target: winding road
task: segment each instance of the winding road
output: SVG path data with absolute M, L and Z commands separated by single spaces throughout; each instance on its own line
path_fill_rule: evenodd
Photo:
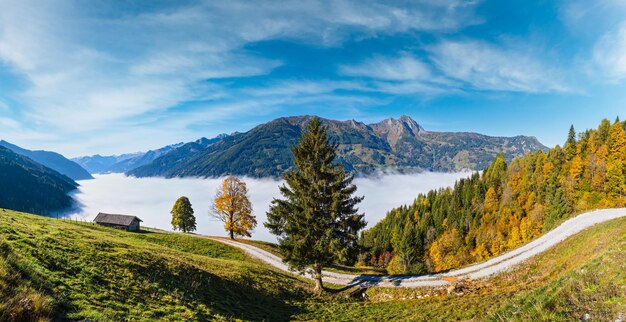
M 355 275 L 323 271 L 323 277 L 325 282 L 342 285 L 361 285 L 385 287 L 436 287 L 451 284 L 449 280 L 460 279 L 476 279 L 485 278 L 505 271 L 540 253 L 591 226 L 614 219 L 626 216 L 626 207 L 617 209 L 606 209 L 587 212 L 567 220 L 556 228 L 540 237 L 520 247 L 486 261 L 462 268 L 438 274 L 415 276 L 389 276 Z M 221 238 L 207 237 L 213 240 L 244 250 L 247 254 L 283 271 L 293 273 L 280 257 L 253 246 L 239 242 Z

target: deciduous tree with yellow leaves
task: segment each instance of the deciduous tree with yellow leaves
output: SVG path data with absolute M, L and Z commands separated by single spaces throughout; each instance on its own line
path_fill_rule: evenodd
M 247 195 L 248 191 L 245 182 L 235 177 L 230 176 L 223 181 L 214 199 L 212 210 L 212 216 L 224 223 L 225 230 L 229 233 L 230 238 L 233 239 L 237 236 L 242 236 L 251 237 L 251 231 L 256 227 L 257 223 L 255 216 L 252 215 L 252 206 Z

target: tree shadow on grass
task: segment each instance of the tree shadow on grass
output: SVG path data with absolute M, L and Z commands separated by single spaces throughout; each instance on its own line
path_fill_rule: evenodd
M 380 276 L 387 276 L 386 270 L 382 269 L 373 268 L 373 267 L 364 268 L 360 268 L 356 267 L 337 264 L 333 264 L 328 266 L 328 268 L 336 269 L 349 274 L 369 275 Z
M 289 302 L 304 300 L 307 295 L 305 291 L 298 288 L 295 284 L 300 282 L 296 279 L 270 270 L 264 270 L 260 272 L 251 272 L 265 275 L 252 277 L 252 274 L 243 276 L 235 280 L 226 279 L 190 265 L 185 264 L 173 271 L 164 261 L 159 260 L 150 264 L 147 271 L 154 272 L 146 276 L 150 281 L 158 286 L 158 292 L 178 297 L 181 305 L 193 309 L 203 305 L 212 312 L 228 318 L 257 321 L 288 321 L 292 315 L 301 313 L 301 309 Z M 215 317 L 206 313 L 199 309 L 195 318 L 202 320 L 208 320 Z
M 135 233 L 143 235 L 155 234 L 156 232 L 151 230 L 141 229 L 139 231 L 135 232 Z
M 74 249 L 77 245 L 67 240 L 68 249 L 61 250 L 53 247 L 41 247 L 42 243 L 21 246 L 20 254 L 28 253 L 31 260 L 23 260 L 19 254 L 12 269 L 23 285 L 31 285 L 32 289 L 56 298 L 50 314 L 57 320 L 99 318 L 114 320 L 164 320 L 183 319 L 204 321 L 219 318 L 259 321 L 288 321 L 293 316 L 303 312 L 297 304 L 309 296 L 296 278 L 257 266 L 219 260 L 214 263 L 160 256 L 151 252 L 129 248 L 125 244 L 107 243 L 107 249 L 102 249 L 91 243 L 85 243 L 82 247 Z M 13 253 L 12 248 L 3 242 L 4 248 L 0 249 L 0 256 L 5 259 Z M 63 296 L 59 298 L 61 288 Z

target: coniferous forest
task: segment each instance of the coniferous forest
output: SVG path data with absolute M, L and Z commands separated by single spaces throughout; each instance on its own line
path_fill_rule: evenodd
M 55 211 L 59 211 L 72 205 L 72 198 L 67 193 L 77 188 L 78 184 L 66 176 L 61 174 L 7 148 L 0 146 L 0 208 L 4 208 L 40 214 L 50 214 Z
M 359 257 L 360 264 L 384 267 L 392 274 L 422 273 L 437 272 L 484 260 L 526 243 L 553 228 L 568 217 L 586 210 L 626 206 L 626 122 L 616 121 L 612 123 L 605 118 L 598 127 L 578 134 L 571 126 L 564 148 L 557 146 L 546 152 L 533 152 L 515 159 L 509 165 L 500 154 L 487 169 L 457 182 L 453 188 L 443 189 L 419 195 L 412 204 L 391 210 L 381 222 L 362 234 L 361 243 L 366 251 Z

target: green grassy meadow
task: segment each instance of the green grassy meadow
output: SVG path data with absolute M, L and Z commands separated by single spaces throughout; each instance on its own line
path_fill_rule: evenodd
M 306 300 L 308 284 L 290 275 L 278 272 L 249 259 L 239 250 L 208 240 L 187 235 L 153 232 L 131 233 L 90 224 L 48 218 L 0 209 L 0 320 L 55 320 L 59 319 L 80 320 L 86 318 L 99 321 L 142 320 L 284 320 L 297 312 L 298 306 L 291 302 Z
M 352 290 L 334 286 L 326 296 L 317 297 L 311 294 L 312 284 L 291 274 L 280 272 L 248 257 L 241 251 L 198 236 L 169 233 L 151 230 L 140 233 L 131 233 L 90 224 L 49 218 L 0 209 L 0 321 L 90 320 L 94 321 L 219 320 L 279 321 L 284 320 L 329 321 L 437 321 L 451 320 L 472 321 L 525 321 L 534 320 L 557 321 L 583 320 L 587 314 L 592 321 L 626 319 L 626 218 L 610 221 L 587 230 L 516 268 L 493 279 L 481 281 L 459 281 L 456 289 L 450 294 L 443 288 L 398 289 L 370 288 L 367 292 L 368 300 L 351 299 L 347 294 Z

